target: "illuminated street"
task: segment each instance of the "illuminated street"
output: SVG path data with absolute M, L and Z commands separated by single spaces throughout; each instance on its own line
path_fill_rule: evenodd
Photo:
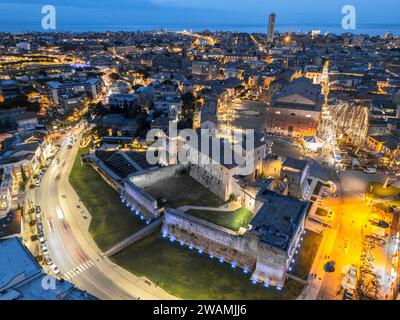
M 79 200 L 68 182 L 69 173 L 79 146 L 79 140 L 75 144 L 73 149 L 67 150 L 67 144 L 64 142 L 57 158 L 59 161 L 57 165 L 51 167 L 46 174 L 41 187 L 28 193 L 27 198 L 41 207 L 44 213 L 45 221 L 45 233 L 51 257 L 64 275 L 65 279 L 73 281 L 78 287 L 104 299 L 157 299 L 169 298 L 170 296 L 158 289 L 151 289 L 142 281 L 105 259 L 88 233 L 88 229 L 90 221 L 90 215 Z M 58 207 L 62 210 L 65 217 L 61 218 L 57 214 Z M 81 130 L 74 130 L 69 134 L 80 135 Z M 80 210 L 76 206 L 81 206 Z

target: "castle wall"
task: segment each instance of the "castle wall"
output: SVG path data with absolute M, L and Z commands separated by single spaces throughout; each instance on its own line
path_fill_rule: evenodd
M 232 192 L 232 178 L 233 172 L 218 164 L 202 164 L 198 165 L 192 165 L 190 168 L 190 176 L 212 192 L 226 202 L 229 198 L 229 197 Z
M 285 279 L 286 271 L 290 262 L 285 251 L 273 248 L 261 242 L 258 236 L 254 233 L 250 231 L 243 235 L 238 233 L 189 215 L 177 210 L 167 209 L 164 216 L 164 221 L 162 229 L 163 235 L 177 241 L 184 243 L 192 248 L 212 255 L 217 258 L 221 258 L 225 261 L 248 271 L 253 272 L 251 279 L 258 282 L 267 283 L 273 286 L 283 286 Z
M 122 192 L 122 197 L 131 205 L 136 209 L 139 210 L 140 214 L 148 221 L 152 221 L 160 216 L 160 212 L 158 209 L 157 200 L 155 199 L 148 193 L 139 187 L 127 180 L 124 180 L 124 188 Z
M 288 265 L 287 264 L 288 259 L 285 251 L 273 248 L 265 244 L 260 243 L 258 247 L 257 258 L 257 262 L 255 270 L 252 275 L 252 280 L 254 281 L 266 283 L 272 286 L 281 287 L 284 285 L 285 277 L 287 270 Z
M 129 177 L 124 180 L 124 187 L 121 193 L 123 198 L 132 206 L 139 211 L 142 216 L 148 221 L 151 221 L 160 217 L 163 212 L 162 208 L 158 208 L 157 199 L 143 189 L 147 187 L 174 176 L 179 172 L 185 169 L 186 167 L 182 165 L 172 165 L 165 167 L 159 168 L 144 173 L 142 172 L 135 175 L 135 174 Z

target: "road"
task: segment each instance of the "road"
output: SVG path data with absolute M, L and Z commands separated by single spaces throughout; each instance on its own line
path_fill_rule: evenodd
M 340 289 L 344 274 L 343 271 L 351 265 L 359 265 L 362 248 L 362 242 L 365 236 L 370 233 L 370 218 L 374 215 L 376 215 L 376 211 L 364 202 L 364 196 L 367 184 L 374 181 L 379 182 L 384 182 L 386 176 L 381 173 L 369 175 L 361 172 L 351 171 L 341 173 L 341 183 L 339 187 L 341 194 L 340 198 L 325 199 L 322 205 L 331 208 L 335 213 L 335 220 L 332 228 L 325 229 L 323 240 L 312 269 L 312 273 L 317 275 L 311 278 L 311 285 L 306 299 L 321 299 L 326 300 L 341 299 Z M 378 249 L 385 252 L 376 255 L 376 261 L 375 266 L 378 270 L 383 268 L 383 278 L 385 278 L 386 256 L 386 246 Z M 336 271 L 332 273 L 325 272 L 324 267 L 328 261 L 334 261 L 336 264 Z M 383 300 L 388 290 L 386 287 L 383 290 Z M 397 180 L 393 185 L 399 185 Z
M 59 268 L 65 279 L 73 283 L 78 287 L 102 299 L 110 300 L 155 299 L 171 299 L 175 298 L 160 289 L 146 283 L 145 279 L 134 276 L 105 258 L 89 234 L 90 215 L 79 199 L 69 183 L 68 179 L 74 160 L 79 148 L 79 140 L 69 151 L 65 140 L 56 158 L 60 162 L 56 165 L 51 165 L 45 175 L 39 189 L 28 191 L 27 199 L 42 207 L 42 218 L 48 247 L 52 260 Z M 74 128 L 74 134 L 78 133 Z

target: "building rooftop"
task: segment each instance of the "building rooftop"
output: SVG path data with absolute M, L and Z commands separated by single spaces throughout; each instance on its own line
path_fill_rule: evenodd
M 307 211 L 309 203 L 281 195 L 267 189 L 263 189 L 257 196 L 258 201 L 264 202 L 264 204 L 250 223 L 254 229 L 251 229 L 260 236 L 261 241 L 274 247 L 284 250 L 288 250 L 289 247 L 294 235 Z
M 18 238 L 13 238 L 6 241 L 0 242 L 0 292 L 14 279 L 18 276 L 23 277 L 23 279 L 27 279 L 38 273 L 40 273 L 42 269 L 40 266 L 28 250 L 22 243 Z
M 321 87 L 317 85 L 312 84 L 311 80 L 304 78 L 299 78 L 288 84 L 283 86 L 281 90 L 272 97 L 271 107 L 287 108 L 291 108 L 305 110 L 320 111 L 323 101 L 321 93 Z
M 83 85 L 93 85 L 97 84 L 101 80 L 97 78 L 91 78 L 89 79 L 79 79 L 72 81 L 67 81 L 63 83 L 62 83 L 58 81 L 53 81 L 47 82 L 47 85 L 52 89 L 59 89 L 65 87 L 69 87 Z
M 289 158 L 286 159 L 282 165 L 283 168 L 287 168 L 296 170 L 297 171 L 301 171 L 301 172 L 305 170 L 308 164 L 309 163 L 305 160 L 302 160 L 289 157 Z
M 34 112 L 23 112 L 25 113 L 17 114 L 15 117 L 16 121 L 21 121 L 25 120 L 36 119 L 37 117 L 36 113 Z
M 97 298 L 78 289 L 71 283 L 63 280 L 59 280 L 52 277 L 49 277 L 54 280 L 55 287 L 50 289 L 43 288 L 43 283 L 44 277 L 48 277 L 32 255 L 19 238 L 11 238 L 0 243 L 0 300 L 89 300 L 97 299 Z
M 396 135 L 392 134 L 387 134 L 389 135 L 381 135 L 371 136 L 373 139 L 379 142 L 384 144 L 384 146 L 392 150 L 396 150 L 398 147 L 400 143 L 400 137 Z

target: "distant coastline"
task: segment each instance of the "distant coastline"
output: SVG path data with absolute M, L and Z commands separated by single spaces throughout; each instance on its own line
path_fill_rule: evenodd
M 258 24 L 250 25 L 232 25 L 228 24 L 224 25 L 186 25 L 150 24 L 146 25 L 140 24 L 136 25 L 122 24 L 114 24 L 106 21 L 102 24 L 67 24 L 59 23 L 56 31 L 67 32 L 105 32 L 109 31 L 113 32 L 122 31 L 153 31 L 161 29 L 175 31 L 189 30 L 198 31 L 208 30 L 213 31 L 225 31 L 253 33 L 265 33 L 267 26 Z M 278 24 L 276 28 L 278 32 L 302 32 L 306 33 L 312 30 L 321 30 L 322 33 L 330 32 L 336 34 L 341 34 L 349 32 L 355 34 L 384 35 L 389 31 L 396 35 L 400 35 L 400 24 L 360 24 L 356 30 L 343 30 L 340 25 L 334 24 L 317 25 L 305 24 Z M 0 21 L 0 32 L 16 33 L 34 31 L 43 31 L 39 22 L 31 23 L 13 23 Z

